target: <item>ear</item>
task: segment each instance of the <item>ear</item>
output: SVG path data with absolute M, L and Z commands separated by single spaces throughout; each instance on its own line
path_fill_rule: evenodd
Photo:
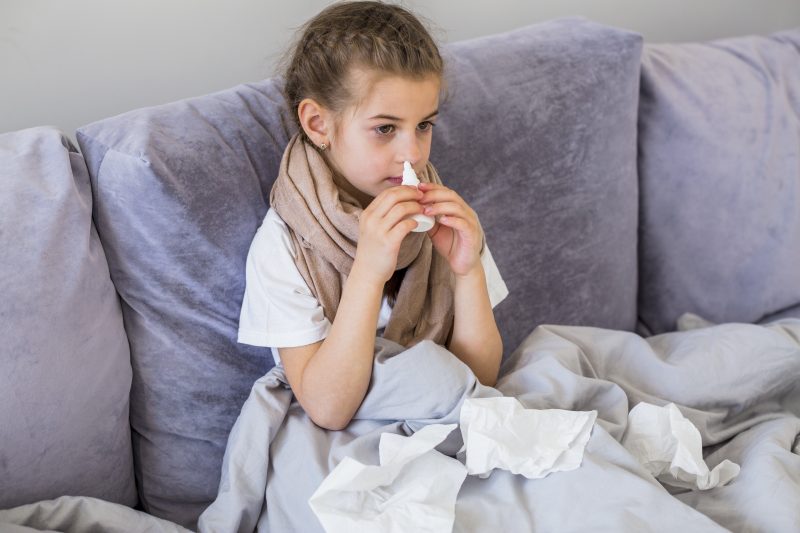
M 300 103 L 297 110 L 300 123 L 308 138 L 318 146 L 324 143 L 330 145 L 330 138 L 333 131 L 333 118 L 332 113 L 323 106 L 311 98 L 305 98 Z

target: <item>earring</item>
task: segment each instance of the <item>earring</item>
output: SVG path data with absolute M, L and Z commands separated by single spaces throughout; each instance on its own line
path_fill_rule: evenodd
M 327 149 L 327 145 L 326 143 L 322 143 L 320 146 L 320 150 L 323 151 L 325 151 Z

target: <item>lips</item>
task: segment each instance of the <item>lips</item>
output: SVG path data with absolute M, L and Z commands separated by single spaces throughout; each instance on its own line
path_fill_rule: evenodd
M 400 185 L 402 182 L 402 176 L 397 176 L 399 177 L 391 177 L 387 178 L 387 182 L 388 181 L 394 185 Z

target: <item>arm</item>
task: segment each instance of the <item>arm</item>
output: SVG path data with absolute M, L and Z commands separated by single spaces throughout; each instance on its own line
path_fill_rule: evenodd
M 455 275 L 454 302 L 454 329 L 448 348 L 452 352 L 470 368 L 482 384 L 493 386 L 496 382 L 502 355 L 502 341 L 495 322 L 486 284 L 485 274 L 480 259 L 480 253 L 483 237 L 477 215 L 457 193 L 441 185 L 422 183 L 419 188 L 425 192 L 421 203 L 426 206 L 424 214 L 439 217 L 429 234 L 434 247 L 448 262 Z
M 477 266 L 465 275 L 456 275 L 454 310 L 454 329 L 448 348 L 452 352 L 462 361 L 469 366 L 482 384 L 492 386 L 496 383 L 502 356 L 502 341 L 494 317 L 488 293 L 484 269 L 479 261 Z
M 374 343 L 378 316 L 382 293 L 382 286 L 365 280 L 357 274 L 355 267 L 345 283 L 337 313 L 327 337 L 322 341 L 303 347 L 278 349 L 288 378 L 297 399 L 314 422 L 327 429 L 339 430 L 346 426 L 358 408 L 366 393 L 372 370 Z
M 359 227 L 359 242 L 353 266 L 344 286 L 336 315 L 328 335 L 324 340 L 307 346 L 279 349 L 289 383 L 299 402 L 311 419 L 322 427 L 335 430 L 343 429 L 350 421 L 362 402 L 368 388 L 372 369 L 377 321 L 385 282 L 390 278 L 396 266 L 400 245 L 403 239 L 416 225 L 415 221 L 406 219 L 407 215 L 420 213 L 423 207 L 416 201 L 422 194 L 409 187 L 395 187 L 379 194 L 362 214 Z

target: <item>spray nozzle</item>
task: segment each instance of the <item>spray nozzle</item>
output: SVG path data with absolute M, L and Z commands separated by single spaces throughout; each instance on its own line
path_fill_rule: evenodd
M 404 165 L 402 181 L 402 185 L 407 185 L 418 186 L 420 182 L 414 170 L 411 165 L 409 161 L 404 161 Z
M 404 167 L 402 181 L 402 185 L 410 185 L 416 187 L 418 186 L 420 182 L 409 161 L 404 161 Z M 418 224 L 416 228 L 411 231 L 417 232 L 424 232 L 430 230 L 433 226 L 435 221 L 432 217 L 420 214 L 416 214 L 411 216 Z

